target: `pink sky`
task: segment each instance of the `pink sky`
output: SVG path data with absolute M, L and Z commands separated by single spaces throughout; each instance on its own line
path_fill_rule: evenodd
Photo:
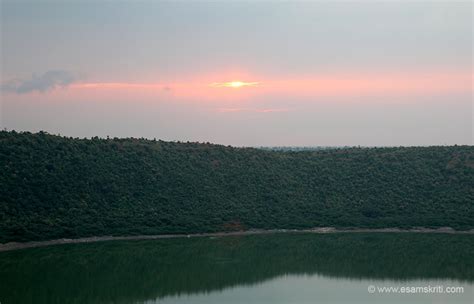
M 23 95 L 39 95 L 43 98 L 59 99 L 65 102 L 69 99 L 93 99 L 112 100 L 126 96 L 133 99 L 158 101 L 162 98 L 179 100 L 184 99 L 199 102 L 208 102 L 217 103 L 230 100 L 235 102 L 240 101 L 244 105 L 248 103 L 248 99 L 264 96 L 285 96 L 297 102 L 301 101 L 303 97 L 306 102 L 311 102 L 311 98 L 334 97 L 341 97 L 350 102 L 351 97 L 370 96 L 434 96 L 442 94 L 464 93 L 472 91 L 472 75 L 470 71 L 434 71 L 374 72 L 351 72 L 335 74 L 296 77 L 254 76 L 248 74 L 241 76 L 213 76 L 190 77 L 184 82 L 169 82 L 163 81 L 155 83 L 125 82 L 79 82 L 63 87 L 58 87 L 44 93 L 35 92 Z M 238 88 L 213 86 L 212 83 L 231 81 L 255 82 L 259 83 L 252 86 Z M 9 98 L 27 98 L 20 94 Z
M 314 1 L 157 1 L 108 3 L 99 1 L 92 5 L 79 3 L 31 1 L 2 2 L 1 37 L 2 64 L 1 71 L 2 81 L 0 127 L 22 131 L 44 131 L 69 136 L 128 136 L 211 142 L 238 145 L 416 145 L 473 144 L 472 1 L 370 1 L 366 2 Z M 255 85 L 234 88 L 215 84 L 234 81 L 248 82 Z

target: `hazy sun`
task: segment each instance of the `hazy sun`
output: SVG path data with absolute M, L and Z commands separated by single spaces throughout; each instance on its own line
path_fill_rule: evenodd
M 232 88 L 251 87 L 255 87 L 259 85 L 259 82 L 248 82 L 236 81 L 232 81 L 230 82 L 217 82 L 210 84 L 210 86 L 215 87 L 227 87 Z

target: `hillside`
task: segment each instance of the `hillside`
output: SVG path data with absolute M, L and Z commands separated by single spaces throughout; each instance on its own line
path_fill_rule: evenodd
M 0 243 L 15 241 L 43 240 L 67 237 L 208 232 L 247 229 L 293 228 L 297 229 L 321 226 L 352 227 L 398 227 L 407 228 L 416 226 L 435 227 L 449 226 L 458 229 L 474 229 L 474 146 L 391 148 L 355 148 L 306 151 L 273 151 L 249 148 L 238 148 L 202 143 L 181 143 L 139 139 L 77 139 L 55 136 L 41 132 L 36 134 L 0 131 Z

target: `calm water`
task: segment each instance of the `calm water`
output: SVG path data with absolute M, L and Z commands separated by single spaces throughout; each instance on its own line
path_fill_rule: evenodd
M 413 234 L 286 234 L 280 235 L 242 236 L 215 238 L 191 238 L 143 241 L 104 242 L 98 243 L 55 246 L 0 253 L 0 304 L 21 303 L 215 303 L 440 303 L 474 303 L 474 237 L 469 235 Z M 416 293 L 382 293 L 377 289 L 386 287 L 426 288 Z M 460 287 L 464 290 L 447 294 L 447 287 Z M 373 294 L 367 289 L 373 286 L 376 290 Z

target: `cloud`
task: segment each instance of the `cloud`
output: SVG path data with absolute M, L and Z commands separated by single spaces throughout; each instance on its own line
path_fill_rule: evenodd
M 68 71 L 62 70 L 50 70 L 39 76 L 34 73 L 30 79 L 14 79 L 4 82 L 1 86 L 1 90 L 5 92 L 11 92 L 19 94 L 34 92 L 44 92 L 60 87 L 65 87 L 71 84 L 79 79 L 79 76 L 74 73 Z
M 234 112 L 249 112 L 264 113 L 283 112 L 288 112 L 289 110 L 290 109 L 282 108 L 267 108 L 263 109 L 249 108 L 220 108 L 216 110 L 219 112 L 225 113 Z
M 288 112 L 289 110 L 285 108 L 278 108 L 272 109 L 274 108 L 271 108 L 267 109 L 259 109 L 255 111 L 258 112 L 263 113 L 280 112 Z

